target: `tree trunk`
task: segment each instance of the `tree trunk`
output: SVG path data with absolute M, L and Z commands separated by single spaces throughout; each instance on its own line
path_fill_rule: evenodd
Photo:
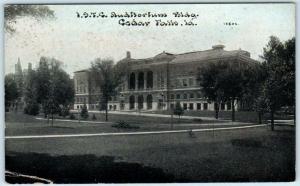
M 235 119 L 235 111 L 234 100 L 233 98 L 231 102 L 233 103 L 231 103 L 232 105 L 232 120 L 234 123 Z
M 219 105 L 220 104 L 216 103 L 215 114 L 215 118 L 218 119 L 219 117 Z
M 106 98 L 106 102 L 105 105 L 106 103 L 105 112 L 105 121 L 108 121 L 108 98 Z
M 274 131 L 274 111 L 275 110 L 271 109 L 271 130 Z
M 262 113 L 260 112 L 258 112 L 258 121 L 259 119 L 258 123 L 261 124 L 262 124 Z

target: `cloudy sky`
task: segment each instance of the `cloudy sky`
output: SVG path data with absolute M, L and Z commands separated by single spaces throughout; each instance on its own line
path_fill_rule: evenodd
M 27 68 L 27 63 L 31 62 L 35 68 L 41 56 L 53 57 L 63 62 L 65 70 L 72 75 L 74 71 L 89 67 L 92 60 L 98 57 L 103 58 L 112 58 L 117 61 L 125 57 L 126 51 L 130 51 L 132 58 L 144 58 L 151 57 L 163 51 L 174 53 L 180 53 L 210 49 L 212 45 L 221 44 L 225 45 L 227 50 L 235 50 L 240 48 L 250 52 L 252 58 L 257 59 L 262 54 L 262 50 L 271 35 L 278 36 L 281 40 L 285 40 L 289 39 L 295 35 L 295 8 L 293 4 L 209 4 L 197 5 L 193 4 L 187 5 L 171 5 L 53 5 L 49 6 L 55 13 L 56 19 L 39 22 L 29 17 L 23 17 L 19 18 L 14 26 L 17 31 L 13 35 L 9 34 L 5 34 L 5 72 L 6 74 L 14 71 L 14 65 L 19 57 L 23 67 Z M 181 25 L 177 26 L 155 26 L 155 18 L 136 18 L 136 21 L 151 21 L 150 25 L 146 27 L 121 26 L 118 22 L 120 18 L 110 18 L 111 12 L 115 12 L 121 14 L 128 12 L 144 13 L 148 12 L 155 13 L 166 13 L 167 17 L 161 19 L 164 21 L 171 20 L 176 21 Z M 174 18 L 172 12 L 194 13 L 200 16 L 192 20 L 197 26 L 181 26 L 185 19 L 190 22 L 191 18 Z M 109 18 L 77 18 L 77 11 L 81 16 L 85 12 L 103 12 Z M 238 24 L 233 26 L 225 26 L 225 22 L 233 22 Z M 129 21 L 134 18 L 124 18 Z

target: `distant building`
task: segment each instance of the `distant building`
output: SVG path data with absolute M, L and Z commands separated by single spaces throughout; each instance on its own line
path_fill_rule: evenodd
M 28 71 L 32 70 L 32 64 L 30 63 L 28 63 L 28 68 L 26 69 L 22 69 L 21 62 L 20 58 L 19 57 L 16 65 L 15 63 L 15 72 L 13 75 L 15 81 L 17 85 L 17 88 L 19 92 L 20 97 L 18 99 L 12 106 L 15 108 L 13 109 L 23 109 L 24 105 L 25 107 L 24 92 L 26 82 L 27 74 L 28 76 Z
M 250 58 L 250 53 L 241 49 L 237 50 L 229 51 L 224 50 L 225 45 L 215 45 L 210 50 L 191 52 L 180 54 L 174 54 L 163 52 L 151 58 L 139 59 L 132 59 L 130 52 L 127 52 L 126 58 L 122 59 L 119 63 L 128 63 L 130 69 L 124 82 L 119 88 L 118 95 L 110 99 L 108 106 L 110 110 L 130 111 L 131 110 L 166 110 L 175 107 L 176 102 L 179 102 L 185 110 L 214 110 L 214 103 L 209 103 L 206 98 L 202 96 L 200 84 L 197 79 L 198 68 L 202 68 L 206 64 L 222 60 L 230 60 L 238 65 L 241 63 L 250 63 L 258 62 Z M 90 110 L 99 110 L 99 102 L 101 95 L 92 80 L 89 70 L 82 70 L 74 73 L 75 93 L 75 100 L 74 109 L 80 109 L 85 102 Z M 231 103 L 224 103 L 220 105 L 220 110 L 232 110 Z

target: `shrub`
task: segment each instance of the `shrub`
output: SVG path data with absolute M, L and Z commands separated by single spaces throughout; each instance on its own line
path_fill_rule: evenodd
M 97 119 L 95 115 L 96 114 L 93 114 L 92 119 L 93 120 L 97 120 Z
M 72 113 L 70 115 L 70 119 L 72 120 L 76 119 L 75 115 Z
M 184 112 L 184 110 L 181 106 L 179 102 L 177 102 L 175 106 L 174 111 L 173 110 L 174 115 L 178 115 L 180 119 L 181 114 L 182 116 Z
M 64 119 L 67 115 L 71 114 L 69 112 L 69 107 L 65 106 L 61 108 L 60 111 L 60 115 L 64 117 Z
M 86 104 L 84 104 L 82 109 L 80 115 L 83 119 L 87 119 L 89 116 Z
M 138 129 L 141 127 L 137 126 L 133 126 L 128 123 L 127 123 L 124 121 L 121 121 L 117 122 L 118 123 L 112 125 L 112 127 L 118 128 L 129 129 Z
M 39 104 L 35 102 L 31 102 L 33 103 L 29 103 L 25 106 L 24 111 L 24 113 L 30 115 L 38 115 L 39 113 Z

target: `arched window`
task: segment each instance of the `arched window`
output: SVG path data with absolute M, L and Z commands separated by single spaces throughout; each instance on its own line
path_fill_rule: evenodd
M 135 108 L 135 99 L 134 95 L 131 95 L 129 98 L 129 108 L 130 110 Z
M 143 104 L 144 100 L 143 95 L 139 95 L 138 98 L 138 109 L 143 109 Z
M 124 100 L 121 100 L 120 103 L 120 110 L 124 110 L 125 104 L 124 105 Z
M 135 89 L 135 73 L 131 73 L 129 79 L 129 89 Z
M 152 109 L 152 95 L 148 95 L 147 98 L 147 109 Z
M 153 72 L 152 71 L 148 71 L 147 74 L 147 88 L 153 88 Z
M 138 77 L 138 89 L 144 89 L 144 73 L 143 72 L 139 72 Z

